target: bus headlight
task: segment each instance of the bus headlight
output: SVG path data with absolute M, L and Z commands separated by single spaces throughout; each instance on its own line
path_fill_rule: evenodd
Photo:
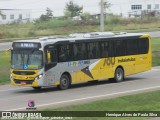
M 43 75 L 41 75 L 43 74 L 39 75 L 39 79 L 42 78 Z
M 13 76 L 11 74 L 10 77 L 11 81 L 13 78 Z
M 43 74 L 38 75 L 36 78 L 35 76 L 35 80 L 37 80 L 43 77 Z

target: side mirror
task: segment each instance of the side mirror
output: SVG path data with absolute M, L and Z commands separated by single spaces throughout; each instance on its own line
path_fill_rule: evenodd
M 10 60 L 11 50 L 12 49 L 9 49 L 5 51 L 5 55 L 8 62 L 10 62 L 11 58 Z

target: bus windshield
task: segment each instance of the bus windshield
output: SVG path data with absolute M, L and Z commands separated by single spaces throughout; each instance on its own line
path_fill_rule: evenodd
M 11 68 L 16 69 L 26 70 L 41 69 L 43 66 L 43 62 L 42 51 L 36 50 L 13 50 L 11 53 Z

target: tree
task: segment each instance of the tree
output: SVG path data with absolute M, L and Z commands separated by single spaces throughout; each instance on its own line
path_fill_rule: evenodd
M 64 14 L 66 18 L 70 18 L 71 16 L 71 12 L 69 11 L 65 11 Z
M 46 9 L 46 16 L 47 14 L 48 18 L 52 18 L 53 16 L 52 12 L 54 12 L 49 8 Z
M 69 1 L 69 3 L 66 3 L 65 12 L 64 13 L 66 17 L 70 17 L 79 16 L 80 14 L 81 12 L 82 14 L 83 6 L 80 6 L 76 4 L 72 1 Z
M 83 21 L 88 21 L 92 18 L 91 17 L 90 13 L 86 12 L 85 12 L 80 15 L 80 16 Z
M 43 14 L 41 15 L 39 20 L 42 21 L 47 21 L 53 18 L 53 16 L 52 12 L 54 12 L 49 8 L 46 9 L 46 14 L 45 15 Z
M 110 8 L 111 4 L 112 3 L 110 3 L 106 0 L 104 2 L 104 8 L 106 12 L 106 9 Z

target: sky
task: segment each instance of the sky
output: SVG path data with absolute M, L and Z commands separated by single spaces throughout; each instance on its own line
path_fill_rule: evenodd
M 42 14 L 43 14 L 47 11 L 45 11 L 47 7 L 51 9 L 52 11 L 53 9 L 53 15 L 56 16 L 63 16 L 66 3 L 70 1 L 71 0 L 0 0 L 0 9 L 30 9 L 32 13 L 32 15 L 31 13 L 32 18 L 36 18 Z M 100 8 L 99 4 L 100 0 L 73 0 L 73 2 L 81 6 L 83 6 L 83 12 L 88 12 L 92 14 L 99 13 L 100 9 Z

